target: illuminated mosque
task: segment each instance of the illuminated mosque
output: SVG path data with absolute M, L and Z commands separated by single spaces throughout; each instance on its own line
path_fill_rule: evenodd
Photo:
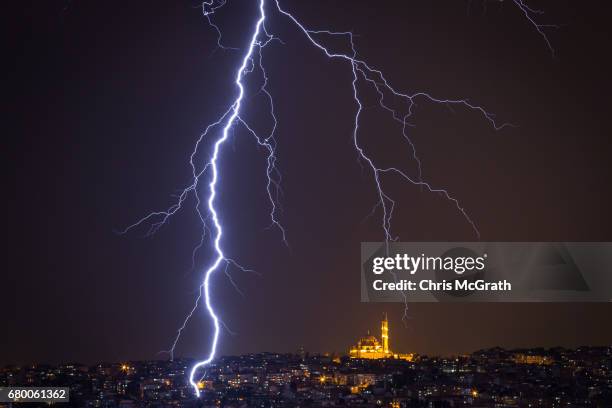
M 387 315 L 385 314 L 381 324 L 381 344 L 376 337 L 369 334 L 365 337 L 362 337 L 355 345 L 350 348 L 349 352 L 350 358 L 377 359 L 400 359 L 410 361 L 414 359 L 414 354 L 410 353 L 404 354 L 394 353 L 389 346 L 389 329 Z

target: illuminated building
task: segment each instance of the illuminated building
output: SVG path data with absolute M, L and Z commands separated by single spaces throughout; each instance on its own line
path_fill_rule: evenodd
M 402 354 L 391 351 L 389 344 L 390 342 L 388 320 L 386 313 L 381 323 L 381 344 L 376 337 L 368 334 L 366 337 L 362 337 L 356 344 L 350 348 L 349 352 L 350 358 L 379 359 L 385 359 L 392 358 L 412 361 L 414 357 L 413 353 Z
M 551 358 L 547 356 L 535 355 L 531 354 L 515 353 L 512 359 L 515 363 L 520 364 L 526 364 L 545 365 L 549 365 L 553 362 Z

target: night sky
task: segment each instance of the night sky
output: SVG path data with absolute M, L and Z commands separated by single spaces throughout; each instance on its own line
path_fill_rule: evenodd
M 114 233 L 152 211 L 166 208 L 190 179 L 189 154 L 200 132 L 226 109 L 236 93 L 232 80 L 242 52 L 215 50 L 216 34 L 207 24 L 196 1 L 72 1 L 24 1 L 4 13 L 12 20 L 5 65 L 7 119 L 4 134 L 9 176 L 4 188 L 5 256 L 0 291 L 2 316 L 0 363 L 79 361 L 84 362 L 163 358 L 156 352 L 168 348 L 192 302 L 209 254 L 201 251 L 192 270 L 191 253 L 200 236 L 191 204 L 152 238 L 144 238 L 146 228 L 122 236 Z M 435 185 L 444 186 L 462 202 L 488 241 L 612 241 L 610 94 L 609 32 L 604 2 L 541 1 L 530 3 L 547 11 L 543 21 L 562 26 L 549 32 L 556 56 L 510 2 L 490 2 L 450 0 L 370 1 L 281 1 L 309 27 L 355 31 L 360 56 L 385 71 L 397 88 L 409 91 L 426 90 L 439 97 L 466 97 L 519 127 L 496 132 L 480 116 L 462 109 L 419 103 L 411 133 L 423 163 L 424 177 Z M 224 322 L 234 333 L 222 332 L 221 354 L 267 351 L 343 351 L 368 329 L 377 332 L 382 311 L 389 313 L 393 349 L 438 355 L 494 347 L 605 345 L 612 343 L 611 304 L 413 304 L 407 326 L 401 325 L 402 304 L 360 304 L 360 241 L 381 241 L 380 212 L 366 219 L 377 198 L 370 172 L 360 165 L 350 137 L 355 107 L 348 64 L 326 60 L 286 19 L 270 10 L 269 29 L 285 41 L 263 51 L 278 112 L 278 166 L 283 175 L 282 220 L 291 249 L 285 247 L 277 230 L 267 228 L 269 207 L 265 191 L 265 154 L 244 131 L 236 130 L 222 152 L 218 207 L 226 229 L 224 244 L 227 254 L 260 274 L 231 271 L 244 296 L 240 295 L 221 273 L 214 277 L 214 301 Z M 447 200 L 390 179 L 387 186 L 397 203 L 393 231 L 406 241 L 456 241 L 477 239 L 468 223 Z M 365 94 L 367 104 L 362 125 L 362 142 L 375 155 L 415 172 L 409 149 L 394 126 L 386 123 L 373 95 Z M 217 19 L 229 47 L 245 47 L 256 11 L 254 1 L 230 0 Z M 178 347 L 178 356 L 203 356 L 207 351 L 211 324 L 200 309 Z M 247 114 L 261 130 L 270 124 L 257 97 L 247 101 Z

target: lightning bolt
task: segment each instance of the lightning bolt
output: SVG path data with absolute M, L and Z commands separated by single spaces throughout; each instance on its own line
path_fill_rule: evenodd
M 191 168 L 191 183 L 177 195 L 175 203 L 165 210 L 153 212 L 124 229 L 121 233 L 149 224 L 146 236 L 154 234 L 174 215 L 181 210 L 190 196 L 195 196 L 195 210 L 202 226 L 201 240 L 193 250 L 193 265 L 198 250 L 205 244 L 207 234 L 211 236 L 211 245 L 214 252 L 213 258 L 205 271 L 193 307 L 187 315 L 178 331 L 169 352 L 172 359 L 182 333 L 202 301 L 213 324 L 213 332 L 207 357 L 193 366 L 190 371 L 189 380 L 198 398 L 200 394 L 198 373 L 215 359 L 222 323 L 212 304 L 210 285 L 213 274 L 225 264 L 225 272 L 231 283 L 236 285 L 226 269 L 230 265 L 244 271 L 251 271 L 225 255 L 222 245 L 223 230 L 215 203 L 219 178 L 218 160 L 223 146 L 230 136 L 230 130 L 239 126 L 245 130 L 266 153 L 266 189 L 270 206 L 270 226 L 279 229 L 283 242 L 287 244 L 286 231 L 278 219 L 278 204 L 281 193 L 281 176 L 276 166 L 276 137 L 277 122 L 272 95 L 268 89 L 268 76 L 264 66 L 262 50 L 273 41 L 282 42 L 279 38 L 269 33 L 265 25 L 268 2 L 278 14 L 289 19 L 308 41 L 328 58 L 346 62 L 349 68 L 352 87 L 352 95 L 356 108 L 353 124 L 352 139 L 359 163 L 366 165 L 371 173 L 378 200 L 371 213 L 380 208 L 382 212 L 381 225 L 386 245 L 398 239 L 391 231 L 393 213 L 396 203 L 384 188 L 384 181 L 390 177 L 394 177 L 441 197 L 449 202 L 467 222 L 479 239 L 480 233 L 475 223 L 460 202 L 444 188 L 433 185 L 423 179 L 422 164 L 415 145 L 409 136 L 408 129 L 418 100 L 435 104 L 459 107 L 479 115 L 497 131 L 512 125 L 497 122 L 493 114 L 466 99 L 439 98 L 422 91 L 407 93 L 393 87 L 382 71 L 370 65 L 357 54 L 353 33 L 349 31 L 313 30 L 306 27 L 292 14 L 282 8 L 278 0 L 258 0 L 258 15 L 250 35 L 250 40 L 236 71 L 234 83 L 238 91 L 236 98 L 218 119 L 207 126 L 196 142 L 189 161 Z M 410 148 L 412 158 L 417 165 L 417 175 L 413 176 L 398 167 L 379 166 L 361 144 L 359 138 L 361 117 L 364 109 L 360 91 L 362 85 L 372 87 L 377 94 L 379 107 L 389 113 L 392 120 L 401 125 L 401 135 Z M 259 90 L 267 98 L 272 126 L 268 136 L 261 136 L 248 123 L 241 113 L 245 92 L 244 77 L 257 70 L 262 74 L 263 82 Z M 212 21 L 212 16 L 226 4 L 226 0 L 209 0 L 202 3 L 203 14 L 212 28 L 217 32 L 217 47 L 224 50 L 237 50 L 223 45 L 221 29 Z M 555 26 L 539 24 L 535 18 L 543 12 L 531 8 L 522 0 L 512 0 L 528 21 L 544 39 L 553 54 L 553 49 L 544 29 Z M 196 163 L 201 144 L 220 126 L 221 130 L 214 142 L 208 159 L 201 166 Z M 352 52 L 348 53 L 332 50 L 322 42 L 325 37 L 345 37 Z M 205 203 L 206 212 L 202 212 L 201 181 L 205 175 L 209 177 L 207 197 Z M 386 99 L 403 101 L 402 108 L 392 106 Z M 404 318 L 407 318 L 407 301 L 404 293 Z
M 238 118 L 244 94 L 244 88 L 242 80 L 256 45 L 265 18 L 264 5 L 264 0 L 259 0 L 259 7 L 260 15 L 257 21 L 247 50 L 237 71 L 235 83 L 239 90 L 238 96 L 233 103 L 220 137 L 214 144 L 212 155 L 209 162 L 212 174 L 209 186 L 209 196 L 207 204 L 215 231 L 215 236 L 213 244 L 216 255 L 215 260 L 205 272 L 203 285 L 205 305 L 214 325 L 213 335 L 209 353 L 207 358 L 195 364 L 190 371 L 189 380 L 199 398 L 200 392 L 196 379 L 196 374 L 200 368 L 209 364 L 215 357 L 219 337 L 220 325 L 219 320 L 211 303 L 210 290 L 210 280 L 213 273 L 225 259 L 221 244 L 223 230 L 218 218 L 218 214 L 214 205 L 216 196 L 216 186 L 218 178 L 217 162 L 221 146 L 228 138 L 228 132 Z
M 541 10 L 535 9 L 526 4 L 523 0 L 512 0 L 513 2 L 523 14 L 528 21 L 536 30 L 545 42 L 553 57 L 555 56 L 555 51 L 546 33 L 545 34 L 545 29 L 553 28 L 558 29 L 559 27 L 558 25 L 550 24 L 542 24 L 537 21 L 537 16 L 541 16 L 545 13 Z

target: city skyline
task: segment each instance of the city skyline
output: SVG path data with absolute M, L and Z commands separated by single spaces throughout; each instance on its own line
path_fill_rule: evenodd
M 381 341 L 371 334 L 372 322 L 363 322 L 359 332 L 351 333 L 344 333 L 343 338 L 349 339 L 344 346 L 339 349 L 331 347 L 313 350 L 305 348 L 303 343 L 298 343 L 283 350 L 262 349 L 240 354 L 228 354 L 220 353 L 213 361 L 253 354 L 292 354 L 299 355 L 310 354 L 331 357 L 343 357 L 361 359 L 394 359 L 412 361 L 423 356 L 435 358 L 453 358 L 472 354 L 482 350 L 498 348 L 509 350 L 553 350 L 557 349 L 603 348 L 610 347 L 610 342 L 603 342 L 599 344 L 582 344 L 572 347 L 562 346 L 556 343 L 524 345 L 520 347 L 503 346 L 503 342 L 471 350 L 465 349 L 447 353 L 432 353 L 420 352 L 410 348 L 409 343 L 396 342 L 392 352 L 390 331 L 394 326 L 389 324 L 387 311 L 380 314 L 383 318 L 379 327 L 381 331 Z M 116 364 L 122 367 L 132 362 L 147 361 L 173 361 L 196 360 L 196 356 L 185 356 L 178 353 L 172 359 L 167 352 L 156 353 L 155 359 L 142 359 L 126 357 L 114 360 L 102 360 L 106 363 Z M 48 360 L 30 361 L 18 361 L 0 362 L 0 367 L 21 366 L 35 366 L 51 364 L 88 364 L 96 361 L 65 360 L 61 361 Z M 395 325 L 395 330 L 401 332 L 408 329 L 401 323 Z M 401 322 L 401 314 L 398 310 L 398 320 Z M 358 350 L 362 342 L 364 342 L 364 347 Z M 354 338 L 359 339 L 356 345 Z

